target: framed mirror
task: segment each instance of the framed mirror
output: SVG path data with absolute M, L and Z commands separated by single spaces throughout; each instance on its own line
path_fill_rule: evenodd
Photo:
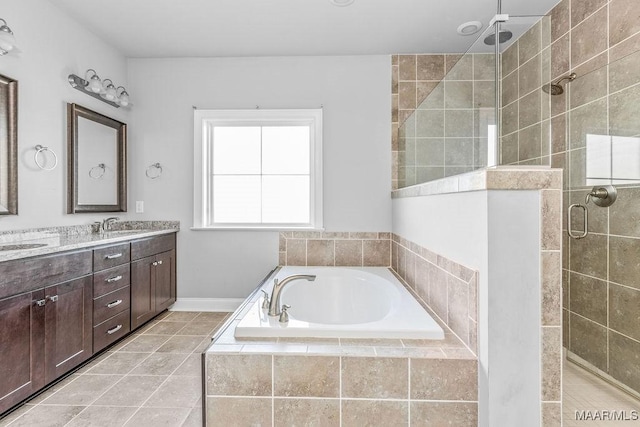
M 17 169 L 17 108 L 18 82 L 6 76 L 0 75 L 0 215 L 17 215 L 18 209 L 17 180 L 18 182 Z
M 68 213 L 105 212 L 123 212 L 127 211 L 126 148 L 126 124 L 103 115 L 76 104 L 68 104 L 67 113 L 68 153 Z

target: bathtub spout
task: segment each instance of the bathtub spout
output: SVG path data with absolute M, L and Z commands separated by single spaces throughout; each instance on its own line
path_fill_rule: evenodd
M 280 281 L 276 278 L 274 282 L 273 290 L 271 295 L 268 316 L 279 316 L 281 313 L 280 300 L 280 296 L 281 292 L 285 285 L 292 281 L 305 279 L 303 280 L 313 281 L 316 279 L 316 275 L 292 275 L 285 278 Z

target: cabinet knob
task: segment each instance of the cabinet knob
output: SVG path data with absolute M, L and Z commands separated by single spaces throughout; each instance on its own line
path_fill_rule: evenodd
M 153 266 L 157 266 L 158 264 L 158 262 L 153 262 L 152 264 Z
M 161 260 L 157 262 L 159 264 L 157 265 L 162 265 L 163 263 L 163 261 Z
M 58 299 L 58 295 L 53 295 L 55 296 L 49 296 L 45 297 L 45 300 L 48 299 L 52 302 L 56 302 Z
M 33 302 L 39 307 L 41 307 L 45 306 L 46 302 L 46 299 L 43 299 L 39 300 Z

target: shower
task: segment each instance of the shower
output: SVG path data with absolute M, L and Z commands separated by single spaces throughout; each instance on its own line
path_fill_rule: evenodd
M 513 33 L 511 31 L 507 30 L 500 30 L 498 39 L 500 44 L 504 43 L 509 40 L 513 37 Z M 484 38 L 484 43 L 487 45 L 492 46 L 496 44 L 496 35 L 497 34 L 494 33 L 490 34 Z
M 565 80 L 567 80 L 570 82 L 576 79 L 577 76 L 575 72 L 561 78 L 555 83 L 551 83 L 542 87 L 543 91 L 551 95 L 560 95 L 564 93 L 564 88 L 559 84 Z

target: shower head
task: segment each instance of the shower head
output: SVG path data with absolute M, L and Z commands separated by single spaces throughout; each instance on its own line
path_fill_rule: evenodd
M 501 44 L 509 40 L 513 37 L 513 33 L 511 31 L 507 30 L 500 30 L 498 40 L 500 44 Z M 496 44 L 496 37 L 495 33 L 493 33 L 484 38 L 484 42 L 487 46 L 488 45 L 492 46 Z
M 560 95 L 564 93 L 564 88 L 559 84 L 565 80 L 571 81 L 575 80 L 577 76 L 576 73 L 572 73 L 563 77 L 554 83 L 550 83 L 542 87 L 543 91 L 551 95 Z

